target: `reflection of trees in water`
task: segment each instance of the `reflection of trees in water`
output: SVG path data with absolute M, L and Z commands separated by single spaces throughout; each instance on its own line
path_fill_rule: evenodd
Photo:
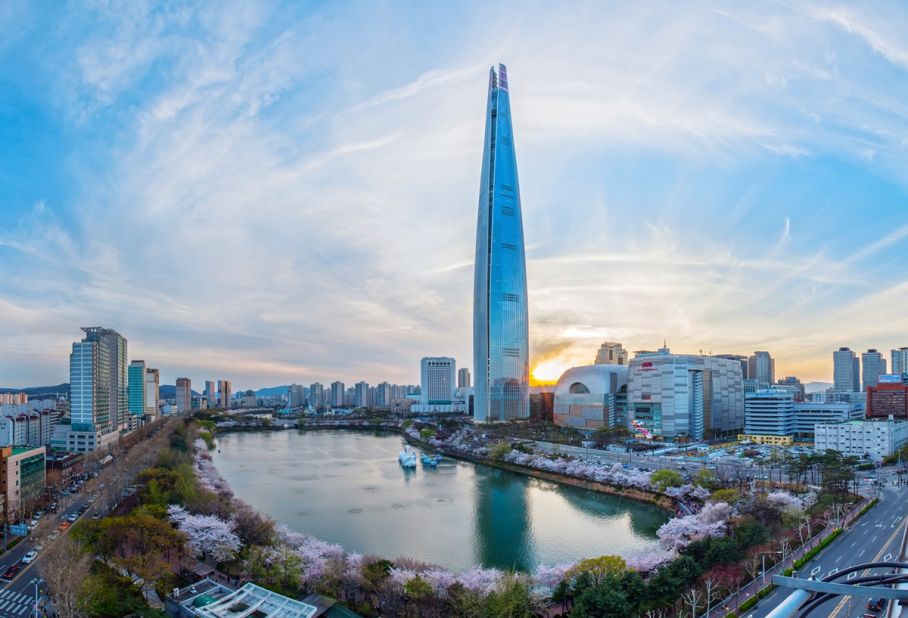
M 656 539 L 656 530 L 669 519 L 669 514 L 661 508 L 629 499 L 584 489 L 576 488 L 538 479 L 530 479 L 530 485 L 534 490 L 556 492 L 567 505 L 576 511 L 597 519 L 621 519 L 629 516 L 631 530 L 637 535 Z
M 478 555 L 476 561 L 481 564 L 503 568 L 513 568 L 527 570 L 534 564 L 532 540 L 529 535 L 530 529 L 527 484 L 510 473 L 494 469 L 476 467 L 476 492 L 475 523 Z

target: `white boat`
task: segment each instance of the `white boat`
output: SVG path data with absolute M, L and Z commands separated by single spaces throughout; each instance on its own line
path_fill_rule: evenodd
M 404 450 L 399 452 L 399 461 L 401 465 L 405 468 L 416 468 L 417 462 L 417 454 L 407 448 L 406 446 Z

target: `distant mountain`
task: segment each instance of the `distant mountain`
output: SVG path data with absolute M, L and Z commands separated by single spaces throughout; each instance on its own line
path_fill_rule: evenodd
M 25 392 L 31 398 L 38 398 L 45 396 L 59 394 L 69 395 L 70 388 L 68 382 L 54 386 L 46 386 L 19 388 L 4 388 L 0 387 L 0 392 L 7 393 L 18 393 Z
M 286 395 L 288 392 L 288 385 L 281 385 L 283 386 L 268 387 L 259 389 L 255 391 L 256 397 L 278 397 L 282 395 Z
M 175 392 L 176 390 L 175 385 L 159 385 L 159 398 L 164 399 L 175 399 Z M 197 391 L 191 389 L 192 395 L 194 397 L 200 396 L 200 393 L 196 392 Z
M 821 382 L 809 382 L 805 384 L 805 392 L 809 394 L 812 393 L 823 393 L 828 389 L 834 387 L 833 383 Z

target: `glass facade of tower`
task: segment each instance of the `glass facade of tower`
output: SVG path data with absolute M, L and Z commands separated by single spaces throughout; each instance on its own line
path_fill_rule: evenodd
M 525 255 L 521 208 L 506 68 L 500 64 L 497 71 L 493 67 L 490 72 L 481 183 L 478 211 L 474 283 L 474 418 L 480 422 L 497 422 L 529 417 L 528 368 L 528 327 Z

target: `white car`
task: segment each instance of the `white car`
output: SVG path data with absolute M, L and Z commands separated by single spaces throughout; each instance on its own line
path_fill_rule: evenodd
M 24 555 L 21 561 L 24 564 L 29 564 L 38 556 L 38 552 L 33 550 Z

